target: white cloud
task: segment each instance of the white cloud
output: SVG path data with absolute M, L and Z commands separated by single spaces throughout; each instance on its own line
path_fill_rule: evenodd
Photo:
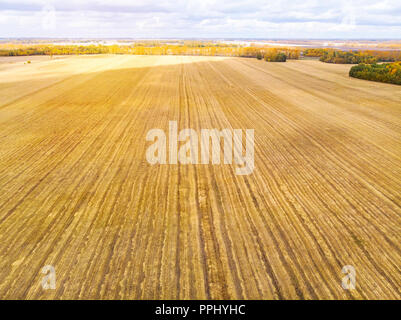
M 401 20 L 401 4 L 399 0 L 387 0 L 379 2 L 375 0 L 330 0 L 326 1 L 312 0 L 280 0 L 272 1 L 252 0 L 192 0 L 186 1 L 146 0 L 93 0 L 85 1 L 71 0 L 67 1 L 47 0 L 0 0 L 0 37 L 163 37 L 191 37 L 278 38 L 400 38 Z M 54 7 L 55 12 L 50 24 L 43 21 L 44 15 L 40 13 L 48 7 Z

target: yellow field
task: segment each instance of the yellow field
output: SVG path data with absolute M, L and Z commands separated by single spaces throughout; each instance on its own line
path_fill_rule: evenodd
M 326 64 L 315 61 L 290 61 L 286 63 L 268 63 L 254 59 L 205 57 L 147 56 L 79 56 L 54 59 L 33 59 L 30 65 L 20 60 L 0 65 L 0 298 L 5 299 L 123 299 L 401 299 L 401 87 L 348 78 L 349 66 Z M 226 128 L 255 129 L 255 170 L 251 175 L 237 176 L 234 165 L 149 165 L 144 154 L 151 143 L 145 140 L 148 131 L 158 127 L 168 132 L 168 121 L 177 121 L 180 129 Z M 46 264 L 56 268 L 57 290 L 42 290 L 42 270 Z M 356 269 L 356 290 L 343 290 L 341 268 L 350 264 Z

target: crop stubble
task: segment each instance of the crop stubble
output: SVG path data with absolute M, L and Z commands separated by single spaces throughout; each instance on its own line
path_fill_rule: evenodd
M 83 56 L 0 67 L 0 297 L 8 299 L 92 298 L 167 299 L 268 299 L 401 298 L 401 258 L 400 251 L 401 217 L 401 92 L 400 87 L 347 78 L 348 66 L 327 65 L 316 61 L 290 61 L 284 64 L 267 63 L 251 59 L 230 58 L 155 56 Z M 168 131 L 169 120 L 177 121 L 180 129 L 191 128 L 197 131 L 207 128 L 255 129 L 255 171 L 249 176 L 235 176 L 235 165 L 151 165 L 146 162 L 146 133 L 155 127 Z M 42 266 L 55 265 L 57 278 L 57 290 L 43 290 L 40 285 Z M 347 291 L 341 288 L 341 267 L 353 264 L 357 273 L 356 290 Z

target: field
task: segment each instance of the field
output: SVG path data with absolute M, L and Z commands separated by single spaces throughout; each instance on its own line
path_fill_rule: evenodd
M 211 57 L 98 55 L 31 59 L 27 57 L 0 66 L 0 299 L 375 299 L 401 299 L 401 87 L 348 78 L 349 65 L 333 65 L 311 60 L 268 63 L 255 59 Z M 150 144 L 145 138 L 148 131 L 158 127 L 168 132 L 168 121 L 177 121 L 179 128 L 255 129 L 255 169 L 251 175 L 235 175 L 235 165 L 149 165 L 144 154 Z M 356 270 L 356 290 L 345 290 L 341 287 L 342 267 L 351 264 Z M 54 265 L 56 272 L 56 290 L 43 290 L 41 269 L 46 265 Z

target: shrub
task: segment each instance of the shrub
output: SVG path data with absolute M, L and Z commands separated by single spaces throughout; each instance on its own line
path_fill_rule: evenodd
M 349 74 L 351 77 L 373 81 L 388 83 L 396 84 L 401 85 L 401 61 L 396 63 L 371 64 L 360 64 L 351 68 Z
M 265 61 L 270 62 L 286 62 L 287 57 L 285 53 L 281 52 L 279 52 L 276 50 L 272 50 L 272 51 L 265 54 L 264 59 Z

